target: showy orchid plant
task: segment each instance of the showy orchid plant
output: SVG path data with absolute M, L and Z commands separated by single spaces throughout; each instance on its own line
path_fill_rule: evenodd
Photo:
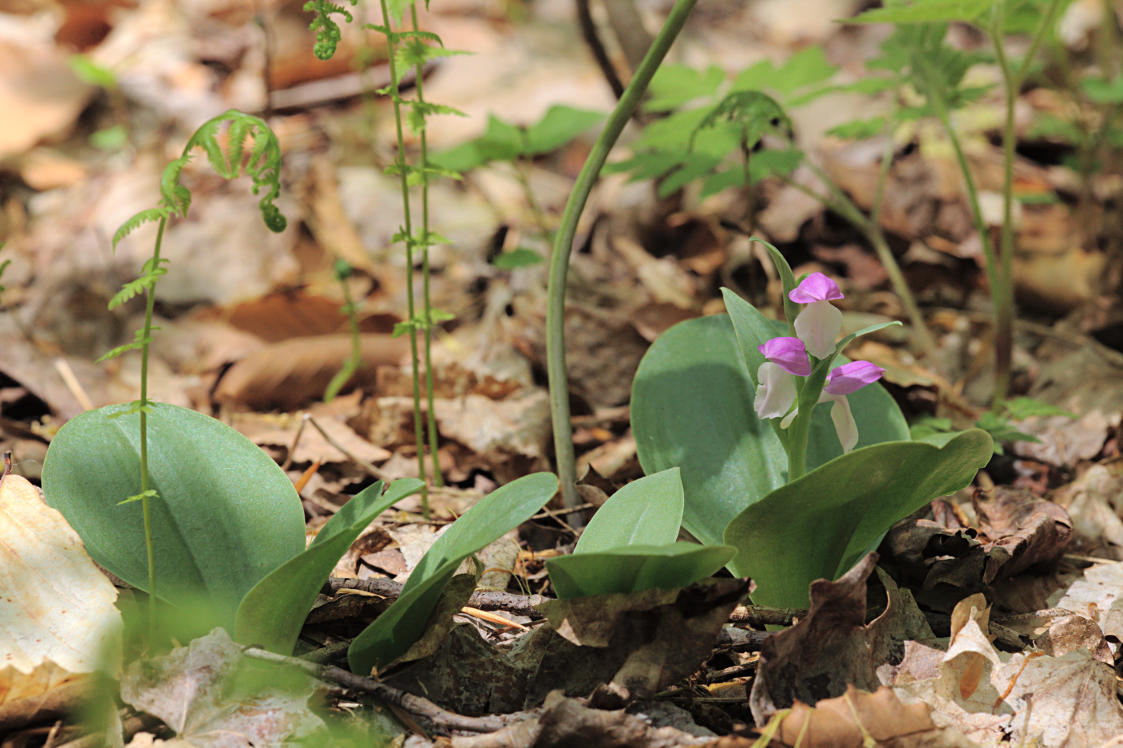
M 751 577 L 757 585 L 752 600 L 759 604 L 798 607 L 806 606 L 808 585 L 817 578 L 836 578 L 877 545 L 890 525 L 933 499 L 965 487 L 992 455 L 991 437 L 977 429 L 912 441 L 902 413 L 889 393 L 877 383 L 885 371 L 870 361 L 848 361 L 841 353 L 854 338 L 900 322 L 883 322 L 841 337 L 842 312 L 833 305 L 844 297 L 837 284 L 823 273 L 811 273 L 797 280 L 779 249 L 764 242 L 783 285 L 783 322 L 771 318 L 729 289 L 722 291 L 728 316 L 714 315 L 680 322 L 655 341 L 639 366 L 633 387 L 631 421 L 640 463 L 649 476 L 678 467 L 684 495 L 682 527 L 706 546 L 736 548 L 736 555 L 725 565 L 736 576 Z
M 776 336 L 757 347 L 766 360 L 757 369 L 754 408 L 759 419 L 779 420 L 779 435 L 789 459 L 789 481 L 806 471 L 806 450 L 810 421 L 808 403 L 832 402 L 831 415 L 843 452 L 850 452 L 858 442 L 858 429 L 846 396 L 880 379 L 885 370 L 868 361 L 856 361 L 829 368 L 841 351 L 842 344 L 835 345 L 842 326 L 842 313 L 830 302 L 844 298 L 837 284 L 823 273 L 813 272 L 788 293 L 789 300 L 803 307 L 792 324 L 797 336 Z M 804 407 L 804 418 L 800 419 L 800 404 Z

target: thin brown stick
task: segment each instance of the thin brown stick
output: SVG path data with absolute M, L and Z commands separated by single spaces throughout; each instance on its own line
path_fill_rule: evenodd
M 470 717 L 445 710 L 427 699 L 393 688 L 370 677 L 360 676 L 333 665 L 322 665 L 248 646 L 244 651 L 245 656 L 286 665 L 299 669 L 323 681 L 370 693 L 384 701 L 425 719 L 438 729 L 486 733 L 497 731 L 507 726 L 512 721 L 500 716 Z
M 351 452 L 331 436 L 317 421 L 312 415 L 305 413 L 304 420 L 308 421 L 325 439 L 330 444 L 340 452 L 373 477 L 379 480 L 387 481 L 386 474 L 373 465 L 363 460 Z
M 622 95 L 625 88 L 600 39 L 590 11 L 589 0 L 576 0 L 576 8 L 579 25 L 582 35 L 596 62 L 618 101 Z
M 474 592 L 466 605 L 483 610 L 499 610 L 536 619 L 543 618 L 543 614 L 536 607 L 552 599 L 541 595 L 525 595 L 491 590 Z M 331 577 L 321 590 L 325 594 L 334 594 L 342 590 L 358 590 L 387 598 L 396 599 L 400 594 L 402 585 L 389 579 L 379 578 L 360 579 Z

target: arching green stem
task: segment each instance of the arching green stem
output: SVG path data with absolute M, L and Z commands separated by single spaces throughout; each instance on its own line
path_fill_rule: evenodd
M 555 239 L 550 260 L 546 330 L 547 365 L 556 462 L 564 507 L 574 507 L 581 503 L 576 489 L 576 468 L 571 426 L 564 344 L 564 311 L 568 265 L 579 219 L 587 200 L 611 149 L 643 96 L 654 74 L 685 23 L 697 0 L 677 0 L 673 8 L 596 141 L 579 175 L 565 207 Z

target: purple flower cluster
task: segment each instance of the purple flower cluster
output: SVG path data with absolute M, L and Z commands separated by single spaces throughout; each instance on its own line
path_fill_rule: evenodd
M 805 305 L 793 323 L 798 337 L 776 337 L 759 346 L 759 350 L 768 360 L 758 368 L 755 408 L 759 418 L 782 418 L 781 427 L 786 428 L 797 415 L 798 409 L 794 407 L 798 392 L 795 377 L 806 377 L 813 371 L 810 356 L 820 359 L 831 357 L 835 352 L 835 342 L 841 329 L 842 313 L 829 302 L 844 298 L 835 282 L 820 272 L 809 274 L 789 295 L 791 301 Z M 880 379 L 885 370 L 868 361 L 855 361 L 834 368 L 829 372 L 818 402 L 832 401 L 831 415 L 844 451 L 851 451 L 858 442 L 857 427 L 845 396 Z

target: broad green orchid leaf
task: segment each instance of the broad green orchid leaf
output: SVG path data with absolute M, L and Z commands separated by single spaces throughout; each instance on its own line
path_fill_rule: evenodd
M 559 598 L 566 598 L 636 592 L 654 588 L 673 589 L 684 587 L 710 576 L 732 559 L 737 550 L 733 546 L 717 545 L 704 546 L 686 542 L 680 542 L 663 545 L 628 545 L 591 553 L 577 553 L 547 560 L 547 566 L 551 581 Z
M 154 403 L 147 419 L 150 486 L 158 495 L 150 500 L 156 572 L 156 595 L 172 603 L 205 594 L 222 619 L 216 622 L 232 630 L 235 611 L 245 593 L 272 571 L 304 550 L 304 512 L 290 479 L 261 449 L 235 430 L 204 414 L 168 404 Z M 128 406 L 108 406 L 79 415 L 65 424 L 54 438 L 47 453 L 42 477 L 46 502 L 60 511 L 81 537 L 91 557 L 115 575 L 143 591 L 148 589 L 148 570 L 141 504 L 119 502 L 140 493 L 139 414 L 115 415 Z
M 348 659 L 353 673 L 364 674 L 386 667 L 402 656 L 423 633 L 443 590 L 462 561 L 518 526 L 542 508 L 557 491 L 558 479 L 550 473 L 535 473 L 518 479 L 488 494 L 451 525 L 423 557 L 411 573 L 398 599 L 353 641 L 348 651 Z
M 940 435 L 941 445 L 923 442 L 888 442 L 865 447 L 833 459 L 791 483 L 777 488 L 745 509 L 730 522 L 724 533 L 725 542 L 739 549 L 729 568 L 736 576 L 751 576 L 757 586 L 752 599 L 762 605 L 799 608 L 808 605 L 808 585 L 817 578 L 836 579 L 878 544 L 890 526 L 931 501 L 967 486 L 990 458 L 993 450 L 990 436 L 978 428 L 951 435 Z
M 235 628 L 236 640 L 284 654 L 291 654 L 307 614 L 311 609 L 319 591 L 338 561 L 368 525 L 380 514 L 395 503 L 420 490 L 423 484 L 419 479 L 410 478 L 396 481 L 383 493 L 383 483 L 379 481 L 353 497 L 324 525 L 306 550 L 285 563 L 256 584 L 244 597 L 237 610 Z
M 617 491 L 597 511 L 581 535 L 574 549 L 574 554 L 610 551 L 624 546 L 669 544 L 676 540 L 682 520 L 684 501 L 679 468 L 671 468 L 633 481 Z

